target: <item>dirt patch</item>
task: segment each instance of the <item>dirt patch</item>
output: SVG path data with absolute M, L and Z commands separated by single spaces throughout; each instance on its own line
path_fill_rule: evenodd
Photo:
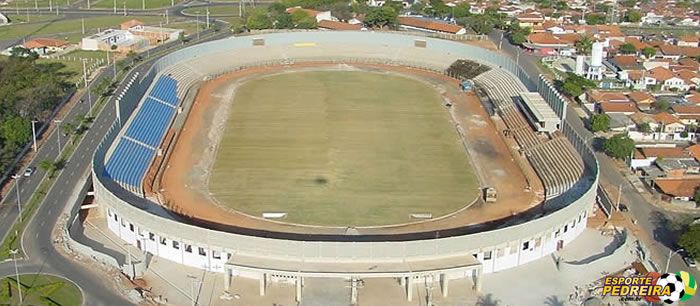
M 225 210 L 217 206 L 206 189 L 206 181 L 216 150 L 216 140 L 222 131 L 221 125 L 228 116 L 228 107 L 222 108 L 222 104 L 230 104 L 237 84 L 248 78 L 285 71 L 313 68 L 318 69 L 364 69 L 396 73 L 418 79 L 431 84 L 437 88 L 445 101 L 451 103 L 454 122 L 464 133 L 464 140 L 482 185 L 496 187 L 500 199 L 494 204 L 474 206 L 457 212 L 444 218 L 409 224 L 359 229 L 363 234 L 400 233 L 452 228 L 468 224 L 476 224 L 517 214 L 539 203 L 536 193 L 542 188 L 539 182 L 529 190 L 524 176 L 508 146 L 474 94 L 460 92 L 458 81 L 437 73 L 403 67 L 367 64 L 340 64 L 307 63 L 281 66 L 259 67 L 229 73 L 203 84 L 200 89 L 188 118 L 183 127 L 178 140 L 167 163 L 161 183 L 161 197 L 168 207 L 183 214 L 219 223 L 266 230 L 302 233 L 324 233 L 335 234 L 345 232 L 346 228 L 338 228 L 303 226 L 254 218 L 238 212 Z M 320 177 L 316 183 L 322 184 L 324 179 Z

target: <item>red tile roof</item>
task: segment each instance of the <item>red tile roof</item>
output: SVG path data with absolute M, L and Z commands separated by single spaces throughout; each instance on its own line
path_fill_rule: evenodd
M 674 76 L 673 72 L 666 68 L 662 67 L 657 67 L 648 71 L 648 76 L 653 78 L 659 81 L 665 81 L 673 77 Z
M 423 18 L 410 17 L 406 17 L 400 16 L 398 19 L 399 24 L 419 28 L 426 29 L 434 31 L 450 33 L 455 34 L 465 29 L 458 25 L 438 22 L 433 21 Z
M 49 47 L 64 47 L 70 44 L 66 41 L 61 40 L 57 39 L 47 38 L 35 38 L 24 43 L 23 46 L 28 49 L 40 48 Z
M 693 197 L 696 191 L 700 186 L 700 178 L 694 179 L 687 178 L 677 179 L 662 179 L 660 178 L 655 180 L 656 186 L 664 193 L 676 197 Z
M 634 103 L 607 102 L 598 103 L 600 108 L 604 113 L 633 113 L 637 111 L 637 109 Z
M 318 23 L 318 27 L 321 28 L 329 29 L 334 30 L 361 30 L 363 26 L 360 24 L 351 24 L 343 22 L 334 21 L 326 20 L 322 20 Z

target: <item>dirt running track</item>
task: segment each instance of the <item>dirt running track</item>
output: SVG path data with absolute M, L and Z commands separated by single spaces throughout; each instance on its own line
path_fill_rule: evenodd
M 206 189 L 207 170 L 202 161 L 210 159 L 217 145 L 210 142 L 211 134 L 219 127 L 213 124 L 216 114 L 227 109 L 226 104 L 232 102 L 232 93 L 237 83 L 250 78 L 292 70 L 341 69 L 350 66 L 327 63 L 307 63 L 290 65 L 261 67 L 232 72 L 202 84 L 175 146 L 166 165 L 160 184 L 159 199 L 164 205 L 181 214 L 222 224 L 272 231 L 313 234 L 344 234 L 348 228 L 316 227 L 266 220 L 219 207 Z M 527 162 L 520 157 L 514 157 L 494 124 L 474 94 L 461 92 L 457 81 L 441 74 L 403 67 L 371 64 L 352 64 L 350 68 L 395 73 L 414 78 L 430 84 L 440 92 L 444 100 L 453 103 L 452 114 L 464 131 L 469 153 L 482 186 L 494 186 L 498 191 L 498 202 L 489 204 L 477 203 L 447 216 L 427 221 L 379 227 L 357 228 L 360 234 L 394 234 L 446 229 L 493 220 L 514 215 L 538 204 L 542 200 L 536 195 L 542 191 L 541 181 L 532 182 L 531 190 L 526 190 L 526 180 L 516 158 L 529 168 Z

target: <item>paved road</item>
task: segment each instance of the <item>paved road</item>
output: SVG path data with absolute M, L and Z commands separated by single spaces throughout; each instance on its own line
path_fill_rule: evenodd
M 669 220 L 683 216 L 681 215 L 661 210 L 647 201 L 640 195 L 629 181 L 623 176 L 615 163 L 608 156 L 601 152 L 595 152 L 600 166 L 600 179 L 616 186 L 622 186 L 623 193 L 622 202 L 628 203 L 630 217 L 638 221 L 638 225 L 649 234 L 654 241 L 649 247 L 654 261 L 660 269 L 664 269 L 669 251 L 676 239 L 668 228 Z M 572 105 L 567 110 L 568 121 L 577 132 L 586 139 L 593 139 L 592 133 L 586 129 Z M 519 57 L 520 63 L 530 75 L 539 75 L 537 65 L 538 57 L 531 54 L 521 53 Z M 669 271 L 677 271 L 681 270 L 692 271 L 698 276 L 697 269 L 689 268 L 678 255 L 674 255 L 670 261 Z M 511 45 L 504 37 L 501 50 L 513 58 L 520 52 L 518 47 Z M 488 36 L 498 45 L 500 40 L 500 33 L 496 31 Z M 685 305 L 700 305 L 700 299 L 689 300 Z
M 18 262 L 21 273 L 36 272 L 56 274 L 72 280 L 82 288 L 88 305 L 125 305 L 130 304 L 124 297 L 106 285 L 112 283 L 104 279 L 104 275 L 98 274 L 63 256 L 58 252 L 52 241 L 51 234 L 62 211 L 69 201 L 71 191 L 76 187 L 82 175 L 88 171 L 92 155 L 100 141 L 116 118 L 115 113 L 114 97 L 112 97 L 87 131 L 84 138 L 68 161 L 28 226 L 22 239 L 22 246 L 28 257 Z M 143 63 L 129 73 L 123 80 L 129 80 L 134 73 L 145 74 L 157 57 L 154 57 Z M 0 277 L 14 274 L 14 267 L 12 262 L 0 263 Z M 202 41 L 222 38 L 229 35 L 229 31 L 221 31 L 209 37 L 202 37 Z M 178 46 L 177 44 L 157 48 L 151 51 L 153 53 Z M 116 92 L 120 93 L 124 88 L 125 84 L 121 83 Z M 35 190 L 27 185 L 25 192 L 31 193 Z M 1 219 L 0 224 L 9 223 L 10 219 Z M 45 144 L 41 149 L 50 150 L 50 144 Z M 214 30 L 209 30 L 201 35 L 205 35 Z M 78 104 L 76 111 L 83 108 Z M 38 182 L 38 174 L 34 180 Z

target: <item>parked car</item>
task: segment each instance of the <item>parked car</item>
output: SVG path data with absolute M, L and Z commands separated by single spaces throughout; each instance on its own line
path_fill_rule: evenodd
M 628 212 L 629 210 L 629 208 L 624 204 L 619 204 L 619 210 L 622 212 Z
M 683 260 L 686 264 L 687 266 L 692 268 L 696 267 L 697 264 L 695 259 L 688 255 L 684 255 L 686 256 L 683 256 Z
M 27 167 L 24 172 L 22 176 L 29 177 L 35 172 L 35 168 L 33 167 Z

